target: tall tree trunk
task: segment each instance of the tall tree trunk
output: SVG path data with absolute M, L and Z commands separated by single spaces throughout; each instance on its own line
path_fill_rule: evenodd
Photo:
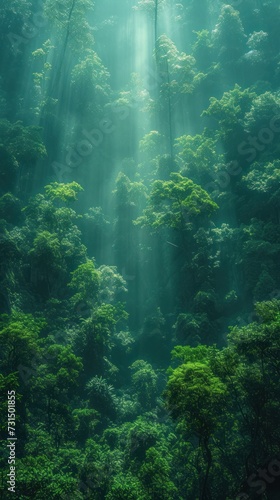
M 155 36 L 155 51 L 156 49 L 156 43 L 158 36 L 158 0 L 155 0 L 155 24 L 154 28 Z
M 57 68 L 54 68 L 55 72 L 55 76 L 52 85 L 51 95 L 52 94 L 59 88 L 59 84 L 63 75 L 63 71 L 65 63 L 65 55 L 67 50 L 70 34 L 70 26 L 73 13 L 76 3 L 77 0 L 72 0 L 72 4 L 69 11 L 68 16 L 66 23 L 66 32 L 63 44 L 58 61 Z
M 168 117 L 169 137 L 169 148 L 171 159 L 173 159 L 173 136 L 172 117 L 171 99 L 170 84 L 170 76 L 169 72 L 168 59 L 167 62 L 167 73 L 168 93 Z
M 203 482 L 201 491 L 200 496 L 200 500 L 209 500 L 211 499 L 211 495 L 208 489 L 208 483 L 209 475 L 212 463 L 212 454 L 208 444 L 208 439 L 204 439 L 203 446 L 206 453 L 207 465 L 205 476 Z

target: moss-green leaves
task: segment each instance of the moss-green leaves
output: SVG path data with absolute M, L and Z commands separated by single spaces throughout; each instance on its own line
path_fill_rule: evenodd
M 205 216 L 209 217 L 212 213 L 218 209 L 217 205 L 211 198 L 206 191 L 189 179 L 178 173 L 172 173 L 170 181 L 164 181 L 158 180 L 153 183 L 152 190 L 149 198 L 148 207 L 144 212 L 144 215 L 138 218 L 135 223 L 155 229 L 162 227 L 170 227 L 176 229 L 184 229 L 187 217 L 194 219 L 199 216 Z
M 73 181 L 73 182 L 67 184 L 63 183 L 54 182 L 44 187 L 48 198 L 52 201 L 72 202 L 77 200 L 77 194 L 84 190 L 78 183 Z

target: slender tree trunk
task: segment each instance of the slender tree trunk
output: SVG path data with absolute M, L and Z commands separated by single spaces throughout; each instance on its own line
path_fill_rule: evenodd
M 168 89 L 167 104 L 168 127 L 169 143 L 169 152 L 172 160 L 174 156 L 173 151 L 173 137 L 172 114 L 171 97 L 170 86 L 170 77 L 169 70 L 168 59 L 166 59 L 166 72 Z M 155 24 L 154 28 L 155 34 L 155 54 L 157 69 L 159 75 L 160 65 L 161 63 L 158 54 L 158 4 L 159 0 L 155 0 Z
M 70 24 L 74 8 L 75 8 L 76 0 L 73 0 L 72 3 L 68 16 L 67 25 L 67 29 L 63 47 L 62 54 L 61 62 L 63 63 L 63 61 L 66 51 L 69 39 L 70 33 Z
M 58 62 L 57 68 L 53 68 L 55 69 L 55 77 L 53 81 L 52 88 L 52 94 L 55 92 L 59 85 L 61 79 L 63 75 L 63 72 L 65 60 L 65 55 L 67 50 L 70 34 L 70 26 L 73 13 L 76 3 L 77 0 L 72 0 L 72 4 L 69 11 L 67 20 L 66 25 L 66 33 L 63 44 L 62 48 Z
M 204 440 L 203 446 L 206 453 L 207 462 L 207 466 L 205 476 L 203 482 L 200 496 L 200 500 L 209 500 L 211 499 L 211 495 L 209 491 L 208 490 L 208 483 L 209 475 L 212 463 L 212 454 L 208 444 L 208 440 Z
M 168 117 L 169 137 L 169 147 L 171 159 L 173 159 L 173 136 L 172 117 L 171 97 L 170 86 L 170 78 L 168 61 L 167 59 L 167 73 L 168 93 Z
M 158 36 L 158 0 L 155 0 L 155 24 L 154 28 L 155 36 L 155 51 L 156 49 L 156 44 Z

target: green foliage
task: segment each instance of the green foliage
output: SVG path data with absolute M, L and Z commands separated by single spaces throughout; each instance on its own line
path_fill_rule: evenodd
M 45 345 L 40 357 L 37 357 L 34 367 L 36 368 L 36 377 L 30 378 L 30 385 L 32 401 L 36 408 L 35 413 L 37 417 L 52 438 L 52 442 L 56 450 L 59 450 L 62 444 L 75 434 L 75 427 L 74 414 L 72 413 L 71 400 L 77 393 L 78 389 L 79 377 L 83 367 L 81 360 L 73 353 L 72 348 L 53 343 L 50 345 Z M 49 340 L 44 343 L 50 344 Z
M 208 30 L 204 29 L 196 33 L 196 40 L 193 46 L 193 55 L 196 61 L 196 65 L 200 69 L 204 70 L 208 68 L 211 62 L 213 55 L 213 42 L 211 34 Z
M 4 192 L 7 191 L 12 191 L 14 190 L 18 172 L 18 163 L 12 155 L 8 152 L 4 146 L 0 145 L 0 160 L 1 164 L 0 171 L 1 184 L 1 188 Z
M 174 369 L 169 378 L 166 392 L 167 404 L 173 418 L 181 419 L 189 431 L 201 439 L 208 440 L 219 425 L 220 407 L 226 403 L 227 388 L 213 373 L 211 369 L 205 362 L 199 361 L 190 361 Z
M 106 500 L 144 500 L 146 497 L 140 481 L 136 477 L 129 474 L 120 474 L 115 477 L 112 485 L 109 492 L 106 496 Z
M 259 281 L 262 273 L 268 273 L 273 279 L 277 279 L 278 274 L 277 269 L 273 261 L 279 252 L 279 242 L 278 226 L 275 222 L 265 223 L 254 218 L 249 225 L 244 227 L 241 236 L 243 243 L 242 247 L 243 249 L 242 257 L 244 264 L 244 270 L 248 288 L 252 293 Z M 277 288 L 271 289 L 264 288 L 261 290 L 261 294 L 268 293 L 266 297 L 261 297 L 267 299 L 274 296 L 277 296 Z M 250 267 L 247 266 L 250 261 Z
M 44 232 L 38 234 L 34 240 L 34 246 L 31 252 L 32 256 L 38 261 L 42 268 L 48 264 L 53 265 L 60 257 L 60 244 L 56 234 L 52 234 L 47 231 L 42 231 Z
M 91 49 L 86 49 L 85 54 L 85 58 L 75 65 L 72 71 L 71 80 L 71 86 L 73 98 L 73 105 L 75 106 L 75 110 L 80 113 L 83 112 L 85 115 L 90 117 L 99 113 L 101 114 L 104 105 L 106 104 L 111 92 L 109 84 L 109 71 L 106 69 L 97 53 Z
M 160 146 L 162 138 L 159 132 L 155 130 L 152 130 L 152 131 L 145 135 L 140 141 L 139 146 L 140 152 L 149 157 L 153 158 L 157 155 L 160 148 Z
M 150 423 L 142 417 L 138 417 L 130 426 L 129 431 L 127 437 L 127 447 L 128 459 L 133 461 L 134 463 L 141 462 L 145 460 L 147 450 L 152 447 L 156 445 L 156 444 L 160 438 L 160 426 Z
M 95 428 L 99 421 L 98 418 L 98 414 L 95 410 L 87 408 L 78 408 L 73 411 L 73 423 L 74 421 L 76 439 L 80 442 L 84 442 L 92 436 Z
M 51 115 L 55 112 L 58 100 L 49 95 L 49 85 L 51 78 L 53 66 L 50 61 L 53 49 L 55 48 L 49 38 L 48 40 L 43 43 L 41 48 L 36 49 L 32 54 L 33 59 L 35 63 L 36 70 L 33 74 L 34 88 L 33 102 L 34 110 L 33 108 L 34 115 L 39 117 L 41 114 L 46 116 Z
M 65 44 L 70 43 L 71 50 L 78 53 L 82 50 L 85 50 L 88 45 L 93 43 L 93 38 L 90 26 L 87 19 L 88 14 L 93 10 L 93 3 L 89 0 L 67 0 L 62 4 L 58 3 L 54 0 L 47 0 L 44 6 L 44 10 L 47 17 L 56 29 L 56 32 Z
M 16 224 L 21 221 L 21 204 L 19 199 L 14 196 L 10 193 L 7 193 L 1 197 L 0 200 L 0 219 L 2 218 L 6 220 L 8 222 L 14 224 Z
M 193 81 L 195 73 L 194 69 L 195 63 L 195 59 L 190 55 L 185 54 L 184 52 L 180 53 L 173 41 L 164 34 L 159 37 L 156 43 L 155 54 L 158 67 L 164 77 L 161 86 L 162 98 L 168 98 L 172 95 L 175 95 L 179 93 L 186 94 L 191 94 L 193 90 Z
M 87 384 L 87 388 L 89 395 L 89 400 L 91 407 L 100 412 L 101 416 L 106 416 L 114 418 L 116 414 L 116 410 L 117 400 L 115 395 L 113 386 L 107 383 L 105 379 L 101 377 L 95 376 Z
M 140 111 L 144 113 L 151 112 L 151 108 L 153 101 L 148 91 L 145 87 L 145 83 L 140 77 L 137 73 L 132 73 L 129 82 L 124 89 L 119 92 L 117 98 L 112 101 L 107 107 L 114 113 L 118 113 L 120 120 L 124 120 L 129 117 L 130 113 L 132 114 L 133 108 L 139 108 Z
M 18 121 L 14 123 L 11 123 L 7 120 L 1 120 L 0 125 L 0 129 L 1 145 L 18 163 L 27 165 L 28 166 L 33 166 L 37 160 L 46 156 L 46 149 L 41 138 L 41 128 L 34 126 L 30 126 L 24 127 L 22 122 Z
M 244 31 L 238 10 L 236 10 L 230 5 L 223 5 L 218 21 L 214 31 L 214 42 L 219 51 L 219 58 L 225 66 L 237 62 L 238 58 L 242 55 L 245 48 L 245 36 Z
M 23 0 L 25 1 L 19 0 L 14 0 L 14 1 L 13 5 L 5 4 L 4 3 L 1 7 L 1 15 L 0 19 L 3 24 L 9 19 L 10 19 L 11 14 L 15 14 L 16 13 L 20 16 L 24 17 L 28 17 L 30 14 L 30 10 L 31 4 L 29 1 Z
M 253 32 L 250 36 L 247 42 L 248 47 L 252 50 L 265 50 L 266 47 L 268 42 L 268 33 L 265 32 L 261 30 L 262 31 L 257 32 Z
M 49 185 L 45 186 L 46 196 L 52 201 L 60 201 L 69 203 L 77 200 L 77 193 L 83 191 L 83 189 L 77 182 L 73 182 L 66 184 L 55 182 Z
M 147 450 L 145 461 L 140 470 L 140 477 L 150 498 L 157 500 L 163 499 L 167 500 L 174 497 L 178 492 L 171 478 L 171 466 L 167 459 L 156 448 L 152 447 Z
M 171 181 L 155 181 L 152 186 L 152 190 L 148 202 L 148 208 L 144 210 L 144 215 L 137 219 L 136 224 L 138 224 L 156 229 L 162 227 L 169 227 L 182 230 L 186 227 L 186 221 L 187 215 L 193 220 L 200 217 L 210 216 L 214 211 L 218 209 L 217 205 L 203 189 L 192 181 L 178 173 L 171 173 Z
M 32 248 L 29 253 L 33 275 L 33 284 L 39 293 L 46 298 L 50 296 L 51 292 L 56 286 L 59 279 L 63 279 L 66 273 L 64 258 L 63 260 L 62 246 L 56 233 L 53 234 L 48 231 L 43 231 L 38 233 L 34 240 Z
M 107 220 L 102 210 L 102 207 L 91 207 L 88 212 L 84 216 L 85 219 L 91 221 L 95 223 L 99 226 L 110 224 L 109 220 Z
M 259 193 L 267 196 L 267 201 L 272 208 L 273 206 L 278 208 L 279 190 L 279 177 L 280 173 L 279 168 L 280 163 L 279 160 L 274 160 L 276 161 L 266 164 L 254 163 L 250 171 L 244 178 L 245 183 L 251 191 Z
M 14 0 L 1 6 L 0 103 L 0 313 L 0 347 L 1 429 L 5 441 L 7 430 L 7 390 L 16 390 L 17 476 L 16 497 L 22 500 L 29 498 L 114 500 L 233 499 L 243 489 L 242 496 L 276 498 L 280 486 L 276 474 L 265 482 L 265 490 L 258 495 L 262 471 L 268 470 L 270 457 L 279 457 L 280 344 L 279 265 L 280 252 L 279 167 L 279 6 L 277 0 L 234 2 L 228 5 L 210 0 L 164 1 L 98 2 L 93 17 L 91 0 L 48 0 L 44 3 Z M 1 460 L 4 478 L 8 472 L 5 452 Z M 213 198 L 205 191 L 216 185 Z M 77 213 L 71 205 L 79 197 Z M 55 182 L 59 172 L 66 182 Z M 166 374 L 172 349 L 172 366 Z M 252 476 L 258 484 L 250 488 Z
M 171 415 L 180 421 L 184 429 L 197 435 L 205 446 L 211 435 L 216 439 L 205 449 L 208 460 L 211 455 L 212 471 L 211 475 L 216 484 L 221 458 L 217 458 L 218 449 L 216 445 L 218 441 L 228 447 L 227 458 L 231 454 L 234 461 L 239 449 L 239 458 L 234 467 L 240 467 L 240 457 L 246 457 L 246 450 L 251 449 L 251 463 L 263 463 L 268 449 L 276 453 L 276 449 L 272 443 L 276 443 L 279 430 L 277 420 L 278 410 L 275 405 L 279 392 L 279 384 L 277 379 L 279 352 L 279 300 L 268 301 L 256 304 L 257 321 L 242 327 L 236 325 L 229 334 L 229 347 L 219 350 L 213 347 L 200 346 L 196 348 L 177 346 L 173 353 L 174 359 L 178 359 L 181 364 L 170 372 L 166 393 L 167 402 Z M 221 426 L 225 432 L 223 438 L 220 432 Z M 227 459 L 223 469 L 226 474 Z
M 200 334 L 203 330 L 203 326 L 205 328 L 206 317 L 195 314 L 190 314 L 180 313 L 177 318 L 176 322 L 173 327 L 175 331 L 176 339 L 181 344 L 187 344 L 185 343 L 191 344 L 196 343 L 200 341 Z
M 124 279 L 117 271 L 117 267 L 103 265 L 98 268 L 98 270 L 100 281 L 99 299 L 101 303 L 108 303 L 112 304 L 118 302 L 120 298 L 124 296 L 127 292 L 126 283 Z
M 132 386 L 135 391 L 141 407 L 148 410 L 152 408 L 155 404 L 155 399 L 157 391 L 157 376 L 151 365 L 144 361 L 138 360 L 132 364 L 130 368 L 133 372 L 132 379 Z
M 280 305 L 279 300 L 273 300 L 264 302 L 260 302 L 256 304 L 255 308 L 257 313 L 261 320 L 265 322 L 266 323 L 271 323 L 275 321 L 279 320 L 279 309 Z
M 224 93 L 221 99 L 210 97 L 210 105 L 208 109 L 202 113 L 203 115 L 213 117 L 218 120 L 220 128 L 218 133 L 222 140 L 227 140 L 229 136 L 239 131 L 239 127 L 245 128 L 245 116 L 249 111 L 254 98 L 256 98 L 256 94 L 249 89 L 242 90 L 240 86 L 236 84 L 233 90 Z
M 270 125 L 273 119 L 276 120 L 276 126 L 277 128 L 278 119 L 280 112 L 280 98 L 278 94 L 270 92 L 266 92 L 254 97 L 250 110 L 248 110 L 245 116 L 245 127 L 248 132 L 253 135 L 258 135 L 262 128 L 270 128 Z
M 272 448 L 276 444 L 279 431 L 279 425 L 278 421 L 279 409 L 275 404 L 279 393 L 279 383 L 277 375 L 279 367 L 279 299 L 256 304 L 256 311 L 262 322 L 254 322 L 241 328 L 232 327 L 229 337 L 229 348 L 238 355 L 239 363 L 235 374 L 237 394 L 246 412 L 240 423 L 241 427 L 251 441 L 256 456 L 263 460 L 266 452 L 270 447 L 270 443 L 273 443 Z M 251 428 L 256 429 L 254 438 L 251 434 Z M 260 428 L 255 427 L 259 421 Z
M 77 482 L 71 473 L 66 473 L 62 474 L 57 471 L 57 466 L 44 456 L 38 457 L 29 457 L 18 462 L 17 487 L 18 494 L 22 500 L 27 500 L 31 496 L 36 500 L 40 499 L 46 495 L 51 500 L 59 500 L 65 495 L 74 497 L 78 500 L 83 498 L 77 487 Z
M 25 245 L 31 247 L 31 241 L 36 240 L 36 251 L 30 247 L 30 254 L 34 262 L 37 252 L 40 254 L 44 253 L 44 246 L 46 253 L 53 253 L 53 259 L 50 254 L 50 260 L 45 259 L 49 268 L 61 269 L 62 274 L 60 275 L 61 285 L 63 287 L 66 276 L 63 276 L 66 270 L 71 271 L 86 260 L 86 248 L 81 242 L 81 232 L 75 224 L 78 221 L 79 217 L 74 210 L 67 207 L 56 207 L 55 204 L 40 193 L 30 200 L 29 204 L 22 210 L 26 218 L 23 236 L 26 241 Z M 60 184 L 57 186 L 50 185 L 50 193 L 55 197 L 65 196 L 64 185 Z M 38 274 L 45 276 L 45 269 L 41 268 L 39 272 L 34 269 L 34 276 L 37 272 L 37 278 L 39 279 Z M 66 187 L 66 192 L 70 197 L 75 196 L 75 193 L 67 193 L 67 184 Z M 54 193 L 51 192 L 54 187 Z
M 207 363 L 211 354 L 211 353 L 215 352 L 215 347 L 209 347 L 204 345 L 200 345 L 194 348 L 189 346 L 176 346 L 172 352 L 172 359 L 179 359 L 181 363 L 194 362 L 202 362 Z
M 59 345 L 51 345 L 48 349 L 46 353 L 49 360 L 49 368 L 51 371 L 52 375 L 55 375 L 57 384 L 61 391 L 70 389 L 77 386 L 77 380 L 80 373 L 82 369 L 82 364 L 81 359 L 75 356 L 71 350 L 71 348 Z
M 39 334 L 45 325 L 44 319 L 36 319 L 30 314 L 26 314 L 18 312 L 14 312 L 11 316 L 5 315 L 1 315 L 0 332 L 1 358 L 2 368 L 7 374 L 19 371 L 23 368 L 23 364 L 26 367 L 31 368 L 33 358 L 40 352 L 40 348 L 38 340 Z
M 68 285 L 75 293 L 71 300 L 72 300 L 73 304 L 83 301 L 87 303 L 92 304 L 97 296 L 98 290 L 99 289 L 100 273 L 96 271 L 94 263 L 92 260 L 89 260 L 84 264 L 79 265 L 77 269 L 71 273 L 72 277 L 71 281 Z
M 1 188 L 2 192 L 10 191 L 14 191 L 20 172 L 20 167 L 23 168 L 29 169 L 34 166 L 37 160 L 46 157 L 46 149 L 41 138 L 41 130 L 39 127 L 33 126 L 24 127 L 22 122 L 18 121 L 14 123 L 2 119 L 0 122 L 0 174 Z
M 76 331 L 73 337 L 73 343 L 75 350 L 83 359 L 85 372 L 90 376 L 95 375 L 104 375 L 108 363 L 106 361 L 107 357 L 110 357 L 111 349 L 115 339 L 116 327 L 118 323 L 126 320 L 128 316 L 121 303 L 116 306 L 109 304 L 103 304 L 94 308 L 89 319 L 84 319 L 81 330 Z
M 184 163 L 186 175 L 196 182 L 201 183 L 207 179 L 207 174 L 210 175 L 214 172 L 214 167 L 220 163 L 222 164 L 223 156 L 217 152 L 217 141 L 215 138 L 209 137 L 205 129 L 204 134 L 192 136 L 190 135 L 179 137 L 176 141 L 177 148 L 180 148 L 179 157 Z
M 211 315 L 215 309 L 215 299 L 216 299 L 214 291 L 207 291 L 200 290 L 196 295 L 194 298 L 194 309 L 196 313 L 201 313 L 199 314 L 207 313 Z
M 112 192 L 115 196 L 116 202 L 118 207 L 140 207 L 144 205 L 146 200 L 146 196 L 147 190 L 146 186 L 141 182 L 132 182 L 124 173 L 120 172 L 116 179 L 116 189 Z

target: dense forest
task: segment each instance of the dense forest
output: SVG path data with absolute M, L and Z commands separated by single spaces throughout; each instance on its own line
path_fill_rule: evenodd
M 280 500 L 280 25 L 280 0 L 165 0 L 14 0 L 0 3 L 0 257 L 1 472 L 0 499 L 46 500 Z

